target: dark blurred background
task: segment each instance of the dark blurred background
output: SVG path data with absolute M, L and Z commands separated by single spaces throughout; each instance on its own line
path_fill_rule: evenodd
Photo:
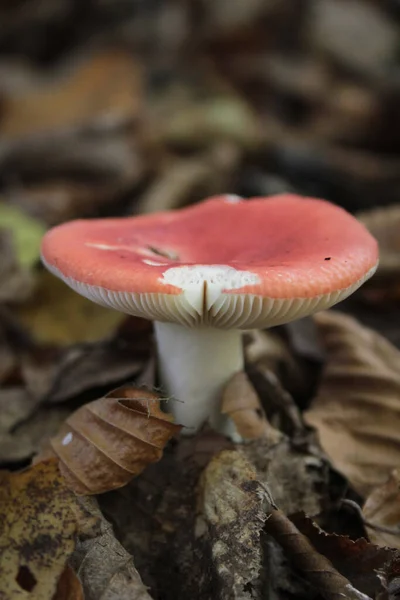
M 3 200 L 19 207 L 50 225 L 78 216 L 92 216 L 154 210 L 179 206 L 224 190 L 248 196 L 270 194 L 289 190 L 327 198 L 353 211 L 399 202 L 400 98 L 400 3 L 394 0 L 3 0 L 0 4 L 0 181 Z
M 97 339 L 108 332 L 122 316 L 96 317 L 94 305 L 74 309 L 74 315 L 86 315 L 73 326 L 70 305 L 79 302 L 39 267 L 39 242 L 46 228 L 73 218 L 133 214 L 176 208 L 218 193 L 264 196 L 288 191 L 322 197 L 341 205 L 362 219 L 380 240 L 382 259 L 378 275 L 362 297 L 369 309 L 358 308 L 358 315 L 400 344 L 400 332 L 392 324 L 398 315 L 400 254 L 400 2 L 390 0 L 0 0 L 0 308 L 10 310 L 36 340 L 64 344 Z

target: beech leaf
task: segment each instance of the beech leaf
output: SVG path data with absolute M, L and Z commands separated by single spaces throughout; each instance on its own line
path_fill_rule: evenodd
M 385 483 L 392 470 L 400 465 L 400 352 L 379 334 L 359 324 L 355 319 L 335 311 L 321 312 L 315 318 L 327 352 L 327 360 L 317 394 L 304 416 L 307 424 L 315 428 L 321 445 L 335 468 L 345 476 L 360 495 L 365 496 L 376 487 Z
M 279 441 L 282 436 L 280 432 L 272 427 L 267 420 L 263 410 L 258 396 L 246 373 L 242 372 L 237 372 L 230 380 L 222 393 L 221 412 L 230 416 L 240 436 L 244 439 L 250 440 L 268 436 L 269 440 Z
M 52 448 L 60 460 L 60 469 L 72 490 L 78 494 L 98 494 L 123 486 L 135 476 L 142 472 L 149 464 L 158 461 L 161 457 L 166 443 L 181 430 L 181 426 L 173 423 L 171 416 L 160 409 L 160 398 L 151 392 L 129 386 L 124 386 L 109 393 L 105 397 L 82 406 L 68 417 L 58 433 L 51 441 Z

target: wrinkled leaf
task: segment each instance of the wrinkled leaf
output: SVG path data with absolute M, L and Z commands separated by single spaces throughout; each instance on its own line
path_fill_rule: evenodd
M 390 477 L 386 483 L 374 489 L 368 497 L 363 507 L 363 512 L 365 520 L 376 527 L 366 527 L 369 537 L 372 542 L 381 546 L 386 546 L 400 550 L 400 470 L 397 469 L 392 472 Z
M 59 580 L 65 568 L 67 561 L 75 546 L 75 538 L 78 527 L 77 520 L 78 509 L 74 495 L 66 487 L 55 460 L 51 460 L 36 465 L 20 473 L 0 472 L 0 597 L 10 600 L 24 598 L 35 600 L 52 600 Z
M 0 202 L 0 228 L 8 230 L 12 232 L 18 264 L 23 268 L 30 268 L 39 260 L 40 254 L 40 242 L 45 232 L 45 228 L 43 224 L 37 220 L 27 215 L 19 209 L 11 205 Z
M 159 460 L 168 441 L 181 430 L 181 426 L 173 423 L 171 416 L 161 411 L 159 396 L 145 390 L 126 386 L 111 392 L 105 397 L 85 405 L 69 416 L 56 437 L 51 440 L 52 448 L 60 460 L 60 469 L 72 490 L 79 494 L 97 494 L 123 486 L 151 463 Z
M 149 595 L 133 563 L 133 559 L 115 537 L 111 525 L 105 520 L 97 506 L 96 501 L 92 498 L 85 498 L 84 503 L 85 508 L 96 518 L 100 520 L 100 527 L 96 535 L 85 536 L 78 540 L 77 545 L 70 562 L 82 582 L 85 594 L 85 600 L 135 600 L 152 600 Z
M 239 435 L 246 440 L 255 439 L 268 436 L 269 440 L 279 441 L 282 437 L 279 431 L 270 426 L 266 418 L 259 399 L 255 390 L 245 372 L 239 372 L 230 379 L 223 392 L 221 403 L 221 412 L 229 416 L 232 420 Z
M 317 394 L 304 416 L 307 423 L 317 430 L 319 441 L 335 467 L 344 475 L 361 495 L 365 495 L 386 481 L 391 471 L 400 465 L 400 352 L 377 333 L 364 327 L 352 318 L 334 311 L 318 313 L 315 318 L 327 352 L 327 360 Z

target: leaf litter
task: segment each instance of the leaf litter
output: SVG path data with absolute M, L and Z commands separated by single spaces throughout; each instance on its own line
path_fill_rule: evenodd
M 400 22 L 396 2 L 290 2 L 252 2 L 136 3 L 99 1 L 78 8 L 71 0 L 39 1 L 0 4 L 0 421 L 1 511 L 0 597 L 48 600 L 203 599 L 368 598 L 394 600 L 400 589 L 399 530 L 399 350 L 400 346 L 397 225 L 400 183 L 399 90 L 396 76 Z M 356 212 L 381 242 L 382 260 L 377 276 L 342 306 L 347 315 L 332 311 L 270 331 L 245 332 L 246 369 L 229 383 L 221 400 L 247 441 L 237 446 L 206 429 L 188 440 L 174 435 L 178 430 L 158 408 L 157 367 L 150 324 L 89 304 L 46 273 L 39 264 L 38 239 L 47 227 L 76 218 L 148 213 L 188 205 L 210 195 L 227 192 L 250 196 L 287 191 L 322 196 Z M 159 442 L 151 451 L 136 452 L 144 431 Z M 155 412 L 146 415 L 138 398 L 126 398 L 129 389 L 150 400 Z M 63 446 L 74 425 L 88 434 Z M 50 453 L 57 450 L 61 472 L 71 467 L 76 477 L 63 477 Z M 93 423 L 103 423 L 94 437 Z

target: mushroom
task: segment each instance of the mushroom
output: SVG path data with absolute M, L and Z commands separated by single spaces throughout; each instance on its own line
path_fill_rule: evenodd
M 170 401 L 171 411 L 189 434 L 199 429 L 207 419 L 215 429 L 235 438 L 235 429 L 229 417 L 221 414 L 219 406 L 222 389 L 232 376 L 243 369 L 242 329 L 269 327 L 288 322 L 327 308 L 349 296 L 376 272 L 378 261 L 377 243 L 364 226 L 341 208 L 323 200 L 286 195 L 242 201 L 239 197 L 227 195 L 210 199 L 196 205 L 173 211 L 131 217 L 73 221 L 55 227 L 45 235 L 42 245 L 42 258 L 48 269 L 79 293 L 99 304 L 154 321 L 161 381 L 166 390 L 176 401 Z

